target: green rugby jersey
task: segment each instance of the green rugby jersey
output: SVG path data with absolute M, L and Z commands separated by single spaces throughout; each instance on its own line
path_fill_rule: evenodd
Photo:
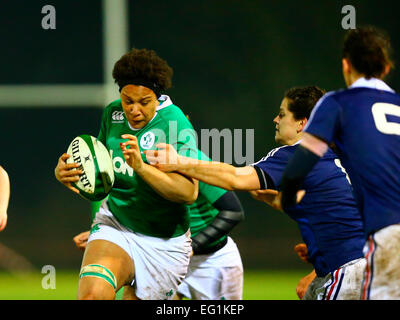
M 157 108 L 154 118 L 144 127 L 140 129 L 135 129 L 130 126 L 124 115 L 120 99 L 113 102 L 105 108 L 103 113 L 100 132 L 98 138 L 108 149 L 112 158 L 115 176 L 115 181 L 107 202 L 109 209 L 121 224 L 136 232 L 155 237 L 167 238 L 179 236 L 185 233 L 189 227 L 189 213 L 186 205 L 175 203 L 165 199 L 159 195 L 144 181 L 134 171 L 125 161 L 123 154 L 120 148 L 120 143 L 126 141 L 120 137 L 124 134 L 131 134 L 137 137 L 143 161 L 147 163 L 146 157 L 143 151 L 147 149 L 156 149 L 155 145 L 162 142 L 171 144 L 182 155 L 189 157 L 197 157 L 196 135 L 192 126 L 178 106 L 173 104 L 169 97 L 164 95 L 160 97 L 160 104 Z
M 227 190 L 204 183 L 201 181 L 199 181 L 199 194 L 197 200 L 193 204 L 188 206 L 190 213 L 190 226 L 192 238 L 194 236 L 204 229 L 214 220 L 216 216 L 219 212 L 212 204 L 228 191 Z M 224 240 L 227 236 L 224 236 L 209 245 L 210 247 L 215 245 Z M 201 160 L 208 161 L 212 160 L 204 154 L 204 153 L 200 151 L 201 156 Z

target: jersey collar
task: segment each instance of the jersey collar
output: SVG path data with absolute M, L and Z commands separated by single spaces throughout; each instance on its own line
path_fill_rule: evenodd
M 379 79 L 375 78 L 373 78 L 367 79 L 363 77 L 361 78 L 360 78 L 352 84 L 349 88 L 350 89 L 352 88 L 365 87 L 380 90 L 388 91 L 394 93 L 395 91 L 391 88 L 383 81 Z
M 167 95 L 161 95 L 159 99 L 160 103 L 155 110 L 158 111 L 173 104 L 169 96 Z

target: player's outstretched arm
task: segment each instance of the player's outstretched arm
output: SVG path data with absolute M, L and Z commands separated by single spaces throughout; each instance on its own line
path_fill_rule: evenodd
M 137 140 L 136 136 L 127 134 L 120 136 L 124 139 L 129 139 L 125 142 L 120 144 L 125 160 L 146 183 L 161 196 L 170 201 L 180 203 L 191 204 L 197 199 L 198 193 L 198 181 L 189 177 L 187 177 L 179 173 L 166 173 L 161 171 L 154 167 L 143 162 Z
M 72 163 L 66 164 L 66 160 L 71 156 L 66 153 L 62 154 L 58 160 L 58 161 L 57 165 L 55 169 L 55 175 L 56 179 L 67 187 L 67 188 L 76 193 L 79 194 L 79 190 L 73 187 L 71 183 L 79 181 L 79 175 L 83 173 L 83 171 L 79 169 L 80 165 L 81 164 L 76 163 Z
M 185 175 L 204 182 L 230 191 L 239 190 L 256 190 L 260 188 L 258 176 L 254 168 L 250 166 L 242 167 L 238 168 L 225 163 L 212 161 L 204 161 L 182 156 L 178 154 L 172 145 L 162 143 L 155 146 L 159 149 L 157 150 L 146 150 L 145 153 L 149 163 L 161 171 L 168 172 L 177 171 Z
M 9 202 L 10 194 L 10 183 L 8 174 L 4 168 L 0 166 L 0 231 L 4 230 L 7 224 L 8 214 L 7 216 L 7 211 Z

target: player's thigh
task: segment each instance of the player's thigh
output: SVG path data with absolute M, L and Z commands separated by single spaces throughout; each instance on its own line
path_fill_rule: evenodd
M 220 266 L 200 268 L 195 269 L 184 281 L 185 282 L 181 284 L 179 292 L 186 297 L 196 300 L 241 300 L 243 291 L 243 268 L 241 266 L 220 267 Z
M 241 266 L 235 266 L 233 267 L 227 267 L 220 270 L 222 274 L 221 287 L 221 299 L 232 300 L 242 300 L 243 292 L 243 270 Z
M 134 263 L 128 254 L 119 246 L 107 240 L 93 240 L 88 243 L 85 252 L 82 264 L 82 270 L 94 267 L 98 269 L 100 274 L 102 271 L 106 277 L 97 274 L 91 269 L 89 269 L 85 276 L 81 276 L 79 281 L 78 298 L 109 299 L 113 299 L 115 296 L 115 292 L 119 290 L 122 286 L 131 282 L 134 276 Z M 115 277 L 115 287 L 111 283 L 110 278 Z
M 376 232 L 370 236 L 364 248 L 367 265 L 364 275 L 362 294 L 362 299 L 381 300 L 400 300 L 400 224 L 396 224 L 384 228 Z

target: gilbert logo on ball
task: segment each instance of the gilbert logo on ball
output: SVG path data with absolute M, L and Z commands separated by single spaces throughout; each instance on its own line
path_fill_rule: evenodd
M 67 152 L 71 157 L 67 159 L 66 163 L 77 163 L 82 164 L 80 168 L 83 172 L 79 181 L 73 184 L 80 192 L 81 195 L 85 198 L 92 201 L 96 201 L 104 199 L 111 190 L 115 179 L 112 162 L 111 158 L 105 146 L 98 140 L 92 136 L 84 134 L 75 137 L 69 146 Z

